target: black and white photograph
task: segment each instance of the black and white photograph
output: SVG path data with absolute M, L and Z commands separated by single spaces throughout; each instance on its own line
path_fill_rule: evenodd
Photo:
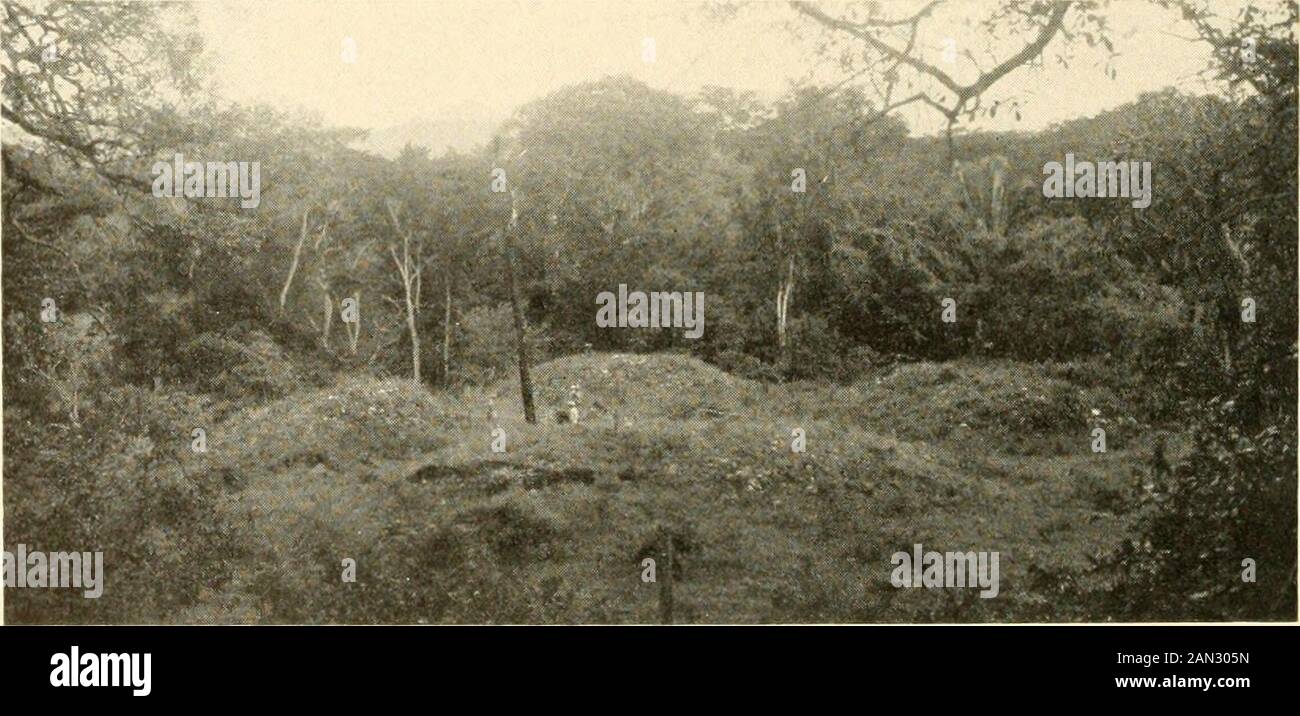
M 1297 623 L 1297 2 L 1293 0 L 950 0 L 776 1 L 448 0 L 121 2 L 3 0 L 2 187 L 3 634 L 11 625 L 486 626 L 697 625 L 1272 625 Z M 149 695 L 149 666 L 64 639 L 61 652 L 36 654 L 53 687 L 111 685 Z M 1248 665 L 1236 652 L 1209 654 L 1216 679 Z M 1110 654 L 1108 663 L 1142 671 L 1147 654 Z

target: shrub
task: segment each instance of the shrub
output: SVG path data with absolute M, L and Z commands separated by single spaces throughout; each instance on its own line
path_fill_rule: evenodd
M 6 620 L 17 623 L 112 623 L 152 621 L 194 604 L 205 590 L 217 589 L 228 577 L 228 561 L 241 553 L 237 538 L 216 510 L 224 486 L 194 477 L 178 455 L 188 444 L 191 420 L 183 417 L 198 401 L 181 396 L 175 401 L 134 389 L 126 389 L 100 402 L 85 430 L 37 431 L 26 425 L 23 412 L 6 409 L 6 544 L 23 543 L 35 551 L 104 551 L 104 594 L 98 599 L 84 599 L 78 590 L 15 590 L 6 597 Z
M 263 401 L 285 396 L 302 385 L 302 379 L 278 345 L 265 332 L 254 330 L 237 337 L 208 333 L 201 334 L 185 349 L 185 359 L 198 377 L 198 386 L 228 400 L 246 399 L 250 397 Z
M 1153 476 L 1141 503 L 1143 518 L 1138 534 L 1110 562 L 1125 578 L 1113 595 L 1106 613 L 1138 619 L 1239 619 L 1288 620 L 1294 618 L 1296 601 L 1296 486 L 1295 422 L 1290 415 L 1254 434 L 1242 432 L 1236 402 L 1216 399 L 1190 411 L 1195 444 L 1189 456 L 1168 473 Z M 1255 581 L 1245 580 L 1246 558 L 1254 561 Z

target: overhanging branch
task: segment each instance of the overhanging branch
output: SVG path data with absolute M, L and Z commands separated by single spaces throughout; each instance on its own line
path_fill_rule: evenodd
M 831 29 L 845 32 L 861 40 L 878 53 L 933 79 L 956 96 L 954 104 L 950 107 L 927 95 L 917 98 L 909 98 L 908 102 L 918 99 L 925 102 L 953 121 L 966 107 L 971 100 L 977 98 L 999 80 L 1040 53 L 1061 30 L 1073 0 L 1059 0 L 1053 3 L 1046 21 L 1034 39 L 1013 55 L 980 75 L 968 84 L 962 84 L 940 68 L 911 54 L 912 42 L 904 49 L 899 49 L 878 37 L 874 29 L 884 27 L 911 26 L 913 37 L 919 23 L 929 15 L 939 2 L 931 2 L 915 15 L 899 20 L 883 20 L 855 22 L 829 15 L 815 5 L 804 0 L 792 0 L 790 4 L 798 12 Z

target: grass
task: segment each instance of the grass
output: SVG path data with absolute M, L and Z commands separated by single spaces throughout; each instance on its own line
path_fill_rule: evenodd
M 356 378 L 233 416 L 214 430 L 202 475 L 228 483 L 222 516 L 245 536 L 247 552 L 231 562 L 232 578 L 178 621 L 651 623 L 658 619 L 657 586 L 641 582 L 641 557 L 661 553 L 663 528 L 680 540 L 675 583 L 677 621 L 719 622 L 928 621 L 1030 620 L 1071 612 L 1069 601 L 1082 595 L 1058 593 L 1062 579 L 1082 590 L 1107 586 L 1089 565 L 1123 540 L 1147 436 L 1129 433 L 1104 455 L 1090 451 L 1090 427 L 1098 420 L 1125 434 L 1122 404 L 1100 387 L 1082 388 L 1033 366 L 1010 363 L 917 364 L 850 386 L 803 384 L 765 387 L 680 355 L 591 354 L 566 357 L 535 367 L 539 424 L 523 422 L 515 382 L 434 395 L 406 381 Z M 1001 597 L 976 599 L 972 590 L 898 590 L 889 585 L 890 555 L 919 543 L 936 550 L 991 550 L 1001 554 Z M 584 419 L 575 426 L 552 420 L 576 383 L 583 394 Z M 794 428 L 805 431 L 808 451 L 796 455 L 790 448 Z M 357 582 L 341 581 L 343 559 L 357 560 Z M 494 427 L 506 431 L 506 452 L 493 452 Z

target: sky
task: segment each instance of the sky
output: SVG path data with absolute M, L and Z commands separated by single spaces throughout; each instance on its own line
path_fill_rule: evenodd
M 215 0 L 198 5 L 199 30 L 205 37 L 222 95 L 235 101 L 267 103 L 283 109 L 306 109 L 332 124 L 374 129 L 448 116 L 504 117 L 519 106 L 566 85 L 624 73 L 658 87 L 687 94 L 709 84 L 752 90 L 769 100 L 810 75 L 831 84 L 845 76 L 816 52 L 817 26 L 795 14 L 784 2 L 757 0 L 729 19 L 717 18 L 704 3 L 678 0 L 370 0 L 363 2 L 278 0 L 274 3 Z M 1192 92 L 1209 90 L 1198 74 L 1208 62 L 1208 46 L 1187 40 L 1191 33 L 1173 13 L 1144 0 L 1111 0 L 1107 12 L 1117 52 L 1114 81 L 1107 76 L 1101 51 L 1077 54 L 1068 69 L 1049 61 L 1041 68 L 1020 68 L 994 88 L 991 97 L 1015 95 L 1023 101 L 1020 121 L 1006 113 L 973 126 L 986 129 L 1037 129 L 1065 119 L 1092 115 L 1170 85 Z M 919 43 L 929 60 L 969 80 L 975 70 L 964 56 L 946 63 L 943 47 L 948 37 L 959 54 L 969 49 L 987 66 L 987 50 L 1002 57 L 1017 49 L 1023 38 L 990 47 L 988 38 L 964 21 L 981 18 L 991 7 L 986 0 L 951 0 L 932 19 Z M 932 110 L 917 105 L 902 115 L 917 132 L 935 131 L 942 123 Z M 901 16 L 917 6 L 908 0 L 886 0 L 885 13 Z M 344 62 L 345 44 L 355 47 L 355 62 Z M 646 52 L 648 38 L 653 39 L 653 62 Z M 824 9 L 834 13 L 840 6 L 829 2 Z

